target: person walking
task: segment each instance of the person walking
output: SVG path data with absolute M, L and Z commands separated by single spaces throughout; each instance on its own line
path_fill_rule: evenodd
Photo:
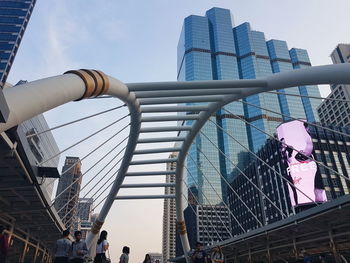
M 211 254 L 211 259 L 212 263 L 224 263 L 224 255 L 220 246 L 216 247 L 214 247 Z
M 75 242 L 72 243 L 72 258 L 70 262 L 71 263 L 83 263 L 84 261 L 84 256 L 88 254 L 88 250 L 85 241 L 81 240 L 82 235 L 81 231 L 75 231 L 74 235 L 75 239 Z
M 207 256 L 206 252 L 203 250 L 203 246 L 201 242 L 196 242 L 196 247 L 194 251 L 194 252 L 191 257 L 193 262 L 196 263 L 208 263 Z
M 72 243 L 69 239 L 69 230 L 64 230 L 62 233 L 62 238 L 61 238 L 56 241 L 54 252 L 55 250 L 54 258 L 55 256 L 54 263 L 67 263 L 69 262 L 69 258 L 71 251 L 72 247 Z
M 1 225 L 0 226 L 0 263 L 5 263 L 6 261 L 7 254 L 9 246 L 8 241 L 8 236 L 5 234 L 4 233 L 5 227 Z
M 107 261 L 106 254 L 105 254 L 109 247 L 109 243 L 107 241 L 107 231 L 103 230 L 101 233 L 99 238 L 97 242 L 96 251 L 96 255 L 94 259 L 94 263 L 104 263 Z
M 143 262 L 144 263 L 151 263 L 151 258 L 149 254 L 147 254 L 146 253 L 145 258 Z
M 122 250 L 122 256 L 121 254 L 119 263 L 128 263 L 129 258 L 130 248 L 126 246 L 124 246 Z

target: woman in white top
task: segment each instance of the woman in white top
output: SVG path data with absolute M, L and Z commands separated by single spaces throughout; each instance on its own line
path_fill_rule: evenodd
M 94 259 L 94 263 L 105 263 L 106 261 L 106 257 L 105 253 L 108 249 L 109 245 L 107 241 L 107 231 L 103 231 L 105 230 L 101 231 L 100 237 L 97 242 L 96 251 L 96 255 Z

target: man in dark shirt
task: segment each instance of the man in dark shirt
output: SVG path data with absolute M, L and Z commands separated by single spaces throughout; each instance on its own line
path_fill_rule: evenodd
M 6 258 L 9 245 L 8 244 L 8 236 L 4 234 L 5 227 L 4 229 L 4 227 L 0 225 L 0 263 L 4 263 L 6 262 Z
M 194 252 L 191 257 L 193 262 L 196 263 L 207 263 L 207 255 L 205 251 L 203 250 L 203 246 L 201 242 L 196 242 L 196 247 L 194 251 Z
M 88 254 L 88 250 L 85 241 L 81 240 L 82 235 L 81 231 L 75 231 L 74 235 L 75 237 L 75 242 L 72 243 L 72 258 L 70 262 L 73 263 L 83 263 L 84 261 L 84 256 Z

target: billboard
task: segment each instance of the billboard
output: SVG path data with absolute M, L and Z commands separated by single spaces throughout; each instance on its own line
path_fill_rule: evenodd
M 305 204 L 309 204 L 313 202 L 322 202 L 326 201 L 326 195 L 323 187 L 322 180 L 318 165 L 315 161 L 308 159 L 310 158 L 314 159 L 313 152 L 313 141 L 308 131 L 307 124 L 302 120 L 294 120 L 282 124 L 277 127 L 277 136 L 281 144 L 281 154 L 283 159 L 287 164 L 287 179 L 292 184 L 288 184 L 289 194 L 291 199 L 291 203 L 293 206 Z

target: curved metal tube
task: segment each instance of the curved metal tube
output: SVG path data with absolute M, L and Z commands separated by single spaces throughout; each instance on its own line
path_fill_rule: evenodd
M 182 197 L 182 191 L 183 169 L 187 153 L 196 136 L 207 121 L 215 112 L 225 105 L 248 96 L 264 92 L 296 86 L 327 84 L 339 83 L 346 84 L 350 84 L 350 64 L 339 64 L 335 65 L 332 65 L 313 67 L 285 72 L 271 75 L 266 78 L 256 79 L 256 83 L 265 84 L 260 87 L 253 86 L 252 88 L 246 87 L 240 89 L 242 92 L 237 94 L 237 88 L 232 90 L 235 95 L 227 96 L 222 100 L 218 102 L 209 103 L 209 109 L 200 113 L 199 118 L 188 133 L 184 142 L 183 141 L 182 149 L 179 154 L 176 171 L 176 204 L 177 220 L 179 224 L 180 231 L 180 236 L 187 263 L 190 262 L 188 255 L 190 248 L 187 236 L 183 212 L 184 208 Z M 214 88 L 220 88 L 220 81 L 218 81 Z M 205 82 L 197 82 L 199 86 L 205 85 Z M 237 85 L 237 79 L 231 82 Z M 190 84 L 196 87 L 196 83 Z M 226 86 L 228 81 L 223 82 Z
M 63 75 L 40 80 L 27 83 L 10 88 L 4 90 L 4 94 L 10 109 L 10 114 L 7 122 L 0 125 L 0 133 L 5 131 L 39 114 L 71 101 L 79 100 L 83 97 L 94 96 L 98 85 L 105 94 L 112 95 L 126 103 L 129 109 L 131 125 L 128 141 L 121 166 L 114 183 L 97 219 L 88 235 L 87 244 L 91 247 L 92 241 L 99 231 L 103 224 L 123 181 L 133 155 L 136 146 L 141 124 L 140 117 L 141 113 L 139 103 L 134 94 L 128 90 L 127 86 L 115 78 L 109 77 L 100 72 L 84 70 L 83 73 L 75 71 L 68 72 Z M 93 77 L 98 78 L 99 81 L 94 81 Z M 104 79 L 102 82 L 102 74 Z
M 129 84 L 130 87 L 111 77 L 105 79 L 101 72 L 91 72 L 87 71 L 54 77 L 28 83 L 4 90 L 4 94 L 10 109 L 8 122 L 0 125 L 0 133 L 26 120 L 46 111 L 73 100 L 78 100 L 87 95 L 91 96 L 102 93 L 91 83 L 103 84 L 102 92 L 117 97 L 127 104 L 130 112 L 131 120 L 130 136 L 125 154 L 119 173 L 99 216 L 94 225 L 87 241 L 90 246 L 101 227 L 110 209 L 124 179 L 135 149 L 140 131 L 141 120 L 140 116 L 142 112 L 139 101 L 132 91 L 177 90 L 186 90 L 186 95 L 193 97 L 158 98 L 157 96 L 143 100 L 145 104 L 160 104 L 171 101 L 177 101 L 181 103 L 198 101 L 216 101 L 208 104 L 206 110 L 202 111 L 187 134 L 177 161 L 176 176 L 176 204 L 177 218 L 180 236 L 187 262 L 191 260 L 186 256 L 190 249 L 183 214 L 184 206 L 182 199 L 183 168 L 187 153 L 194 139 L 211 115 L 223 106 L 229 103 L 258 93 L 296 86 L 339 83 L 350 84 L 350 63 L 317 67 L 313 67 L 275 74 L 264 78 L 254 80 L 210 81 L 176 82 L 150 83 Z M 202 89 L 217 89 L 218 94 L 210 96 L 213 100 L 208 100 L 208 96 L 201 96 L 191 90 Z M 106 91 L 106 82 L 110 82 L 110 89 Z M 220 92 L 223 88 L 232 92 L 224 91 L 225 97 Z M 175 91 L 174 95 L 181 93 Z
M 115 79 L 110 78 L 111 86 L 107 94 L 114 96 L 120 99 L 127 104 L 129 109 L 130 115 L 130 131 L 127 145 L 121 165 L 119 171 L 108 196 L 106 200 L 103 205 L 98 217 L 94 223 L 90 232 L 89 232 L 86 240 L 88 247 L 92 246 L 94 240 L 103 224 L 106 217 L 109 211 L 112 206 L 116 196 L 124 180 L 126 174 L 129 167 L 130 162 L 133 156 L 133 153 L 136 147 L 140 131 L 141 121 L 141 115 L 140 104 L 136 98 L 134 93 L 130 93 L 126 85 Z

